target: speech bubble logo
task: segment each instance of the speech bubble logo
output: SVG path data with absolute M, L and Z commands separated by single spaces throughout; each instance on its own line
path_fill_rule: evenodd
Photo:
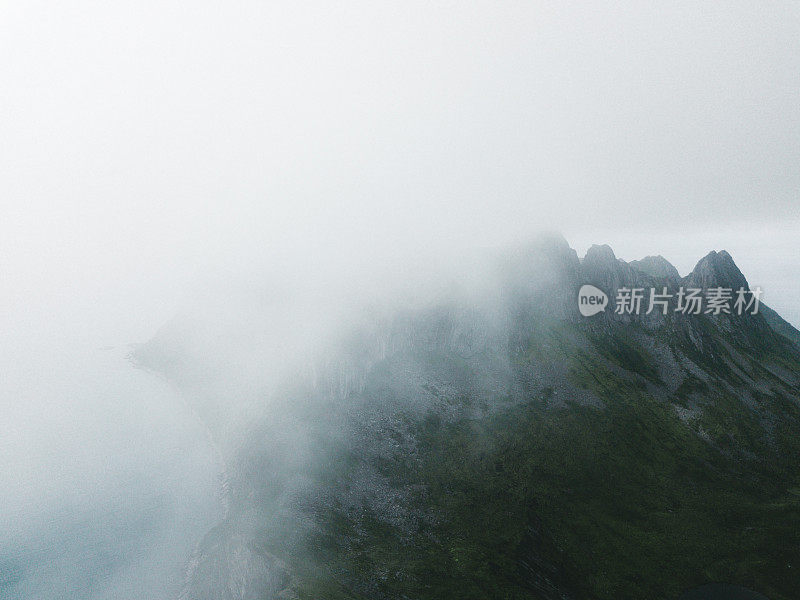
M 608 303 L 608 297 L 603 291 L 592 285 L 587 284 L 581 287 L 578 294 L 578 307 L 581 314 L 586 317 L 592 316 L 600 312 L 604 311 Z

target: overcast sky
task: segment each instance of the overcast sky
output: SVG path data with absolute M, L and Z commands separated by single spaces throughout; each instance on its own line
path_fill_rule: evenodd
M 114 336 L 142 339 L 170 314 L 184 284 L 209 265 L 267 261 L 283 255 L 321 256 L 498 244 L 517 241 L 544 229 L 560 229 L 581 253 L 593 242 L 610 243 L 625 260 L 662 253 L 685 274 L 707 250 L 728 248 L 752 283 L 763 286 L 766 300 L 800 325 L 800 13 L 796 2 L 617 2 L 613 3 L 521 2 L 294 2 L 137 0 L 48 2 L 0 2 L 0 301 L 6 322 L 40 318 L 31 306 L 71 301 L 118 324 Z

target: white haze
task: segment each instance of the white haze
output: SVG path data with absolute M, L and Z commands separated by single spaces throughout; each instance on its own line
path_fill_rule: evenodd
M 608 243 L 626 260 L 662 253 L 685 274 L 708 250 L 728 248 L 749 280 L 765 289 L 765 299 L 796 325 L 800 324 L 800 170 L 800 10 L 794 2 L 659 3 L 427 2 L 382 3 L 78 1 L 61 3 L 29 1 L 0 3 L 0 506 L 0 586 L 8 575 L 8 554 L 28 543 L 24 559 L 46 564 L 51 555 L 32 546 L 60 543 L 54 527 L 96 527 L 74 561 L 37 575 L 33 587 L 80 580 L 80 556 L 91 563 L 109 528 L 103 513 L 146 532 L 129 543 L 111 575 L 74 597 L 170 597 L 165 583 L 205 524 L 218 518 L 215 452 L 172 391 L 123 366 L 127 344 L 146 340 L 187 301 L 195 302 L 218 282 L 237 278 L 258 284 L 277 271 L 290 287 L 326 278 L 352 296 L 414 277 L 429 256 L 442 263 L 468 249 L 516 243 L 541 230 L 561 230 L 581 254 L 591 243 Z M 28 597 L 65 597 L 63 591 L 26 588 Z M 162 557 L 163 570 L 148 567 L 145 557 Z M 331 303 L 330 320 L 342 295 L 316 299 Z

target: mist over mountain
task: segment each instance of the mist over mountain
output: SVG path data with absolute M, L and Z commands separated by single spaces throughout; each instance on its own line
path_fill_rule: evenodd
M 800 6 L 795 2 L 514 2 L 203 0 L 27 1 L 0 4 L 0 600 L 348 599 L 533 598 L 641 600 L 798 599 L 797 347 L 800 342 L 800 101 Z
M 368 293 L 353 281 L 323 281 L 285 288 L 275 279 L 258 286 L 226 286 L 212 302 L 183 311 L 132 353 L 136 363 L 174 382 L 208 428 L 223 461 L 224 518 L 202 539 L 188 564 L 181 598 L 203 600 L 290 598 L 514 598 L 571 599 L 678 598 L 705 584 L 726 584 L 715 593 L 763 594 L 772 600 L 796 598 L 800 584 L 800 333 L 764 304 L 757 314 L 660 312 L 618 314 L 614 289 L 651 288 L 676 294 L 680 288 L 750 290 L 747 280 L 727 251 L 709 252 L 685 278 L 660 255 L 625 263 L 607 246 L 592 246 L 581 259 L 562 237 L 550 234 L 521 245 L 471 255 L 446 269 L 398 274 L 384 291 Z M 588 318 L 578 312 L 578 289 L 587 283 L 610 294 L 608 309 Z

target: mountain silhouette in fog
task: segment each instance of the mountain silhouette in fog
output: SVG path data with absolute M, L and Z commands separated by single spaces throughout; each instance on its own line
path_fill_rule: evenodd
M 614 289 L 651 288 L 677 293 L 680 287 L 750 289 L 746 278 L 726 251 L 709 252 L 685 278 L 661 256 L 625 263 L 607 246 L 593 246 L 582 259 L 560 236 L 548 236 L 483 258 L 469 268 L 479 287 L 455 274 L 424 302 L 393 302 L 356 308 L 323 336 L 304 335 L 293 343 L 293 327 L 317 322 L 304 302 L 274 298 L 250 305 L 234 319 L 208 315 L 178 316 L 135 352 L 135 360 L 175 381 L 210 427 L 225 455 L 229 514 L 203 539 L 188 569 L 184 598 L 542 598 L 546 599 L 737 598 L 734 588 L 695 588 L 714 582 L 743 586 L 773 600 L 790 600 L 800 588 L 800 467 L 800 334 L 764 304 L 757 313 L 617 313 Z M 610 294 L 609 309 L 587 319 L 578 312 L 577 291 L 588 283 Z

